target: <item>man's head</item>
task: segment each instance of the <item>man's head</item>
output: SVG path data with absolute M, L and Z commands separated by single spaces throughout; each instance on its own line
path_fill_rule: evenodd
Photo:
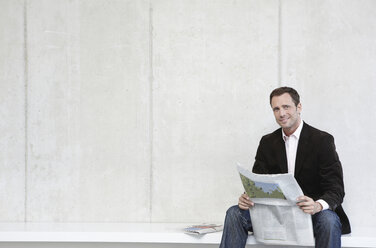
M 290 87 L 281 87 L 273 90 L 270 95 L 270 104 L 272 104 L 272 98 L 275 96 L 279 96 L 283 94 L 288 93 L 292 99 L 296 107 L 300 102 L 300 97 L 297 91 L 294 89 Z
M 286 135 L 292 134 L 298 127 L 300 123 L 300 114 L 302 107 L 300 100 L 299 94 L 293 88 L 287 87 L 281 87 L 272 91 L 270 95 L 270 102 L 276 121 L 282 128 Z

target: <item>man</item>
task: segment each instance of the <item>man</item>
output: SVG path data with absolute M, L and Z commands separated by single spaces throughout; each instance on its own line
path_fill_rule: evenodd
M 276 121 L 282 128 L 262 137 L 258 147 L 252 172 L 260 174 L 269 174 L 290 173 L 294 175 L 304 194 L 297 199 L 299 208 L 306 213 L 312 215 L 313 226 L 315 239 L 315 247 L 324 248 L 329 248 L 341 247 L 341 234 L 351 233 L 349 221 L 341 205 L 345 194 L 343 180 L 342 167 L 336 151 L 333 137 L 329 134 L 312 127 L 302 121 L 300 115 L 302 108 L 299 95 L 295 90 L 289 87 L 281 87 L 272 91 L 270 95 L 270 102 Z M 245 248 L 248 232 L 253 230 L 248 209 L 252 210 L 253 203 L 246 194 L 242 194 L 239 199 L 238 205 L 232 207 L 227 211 L 222 239 L 220 247 L 233 248 Z

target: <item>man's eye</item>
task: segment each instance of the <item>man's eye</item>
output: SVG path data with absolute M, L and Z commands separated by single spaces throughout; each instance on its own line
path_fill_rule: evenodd
M 284 109 L 289 109 L 291 107 L 289 106 L 284 106 Z

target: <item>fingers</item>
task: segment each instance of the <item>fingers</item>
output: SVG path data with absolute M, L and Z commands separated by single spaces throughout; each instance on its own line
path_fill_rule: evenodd
M 312 201 L 313 201 L 313 199 L 307 196 L 303 196 L 305 195 L 298 197 L 297 199 L 297 203 L 301 202 Z
M 238 205 L 240 209 L 246 210 L 253 206 L 254 204 L 250 199 L 247 194 L 243 193 L 245 194 L 242 194 L 239 198 Z
M 311 215 L 315 214 L 314 206 L 311 205 L 306 207 L 301 207 L 301 208 L 303 211 L 304 212 Z
M 313 215 L 314 213 L 314 200 L 313 202 L 312 198 L 306 196 L 302 196 L 297 198 L 297 206 L 306 213 L 309 214 Z
M 313 215 L 316 213 L 321 211 L 322 207 L 320 203 L 315 202 L 312 198 L 306 196 L 302 196 L 297 198 L 297 201 L 296 205 L 306 213 L 312 215 Z

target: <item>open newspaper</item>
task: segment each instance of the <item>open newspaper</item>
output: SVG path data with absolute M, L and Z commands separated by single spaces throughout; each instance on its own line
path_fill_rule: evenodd
M 314 245 L 314 240 L 311 215 L 304 213 L 296 204 L 296 199 L 304 194 L 292 174 L 284 174 L 264 175 L 252 173 L 238 165 L 238 170 L 245 190 L 248 195 L 255 204 L 250 211 L 254 235 L 256 240 L 265 244 L 294 245 Z

